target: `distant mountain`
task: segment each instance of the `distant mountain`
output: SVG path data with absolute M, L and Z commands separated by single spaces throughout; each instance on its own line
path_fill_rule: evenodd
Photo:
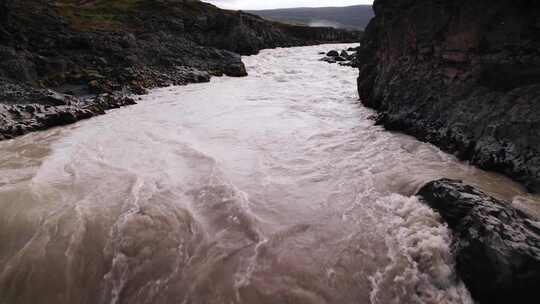
M 304 8 L 274 9 L 270 10 L 256 10 L 247 12 L 258 15 L 266 19 L 289 23 L 316 26 L 329 26 L 339 28 L 364 29 L 374 15 L 371 5 L 355 5 L 357 6 L 338 7 Z

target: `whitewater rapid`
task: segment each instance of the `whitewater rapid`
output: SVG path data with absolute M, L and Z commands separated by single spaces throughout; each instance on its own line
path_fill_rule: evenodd
M 112 111 L 107 115 L 0 143 L 0 304 L 45 303 L 370 303 L 472 303 L 468 292 L 456 274 L 451 249 L 451 233 L 438 216 L 413 195 L 425 182 L 441 177 L 460 178 L 504 199 L 524 198 L 524 190 L 504 177 L 478 170 L 431 146 L 404 135 L 386 132 L 369 118 L 375 114 L 359 104 L 356 89 L 357 70 L 318 61 L 321 51 L 346 48 L 351 45 L 324 46 L 266 50 L 258 55 L 244 58 L 250 76 L 246 78 L 213 78 L 211 83 L 158 89 L 141 98 L 138 105 Z

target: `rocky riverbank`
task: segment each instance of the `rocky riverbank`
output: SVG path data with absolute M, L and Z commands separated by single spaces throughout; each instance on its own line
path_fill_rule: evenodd
M 358 68 L 358 47 L 352 47 L 350 48 L 339 51 L 337 50 L 332 50 L 326 53 L 322 53 L 319 55 L 327 55 L 319 60 L 332 64 L 337 63 L 342 66 L 347 66 L 355 68 Z
M 526 185 L 531 191 L 540 192 L 540 18 L 540 6 L 538 2 L 525 0 L 513 1 L 458 1 L 399 0 L 395 1 L 375 0 L 374 7 L 376 16 L 367 27 L 359 54 L 360 75 L 358 81 L 358 87 L 362 103 L 381 112 L 378 121 L 389 129 L 402 131 L 434 144 L 482 168 L 503 173 Z
M 147 0 L 95 1 L 62 0 L 54 1 L 30 0 L 20 1 L 0 0 L 0 139 L 12 138 L 32 131 L 69 123 L 104 113 L 108 109 L 135 103 L 130 94 L 144 94 L 149 88 L 209 81 L 211 76 L 247 76 L 240 55 L 256 54 L 260 49 L 334 42 L 357 42 L 361 33 L 329 28 L 315 28 L 287 25 L 268 21 L 256 16 L 240 12 L 222 10 L 210 4 L 192 0 L 171 0 L 151 1 Z
M 456 254 L 457 270 L 474 298 L 481 303 L 535 303 L 537 296 L 537 288 L 540 281 L 540 223 L 523 212 L 512 207 L 510 203 L 500 201 L 458 181 L 444 179 L 429 183 L 420 190 L 419 194 L 426 203 L 439 212 L 442 217 L 454 232 L 455 236 L 454 250 Z

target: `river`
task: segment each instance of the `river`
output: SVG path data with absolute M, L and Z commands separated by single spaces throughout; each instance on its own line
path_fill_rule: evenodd
M 350 45 L 323 46 L 265 50 L 258 55 L 244 58 L 250 76 L 246 78 L 213 78 L 210 83 L 157 89 L 140 99 L 137 105 L 120 109 L 99 117 L 0 143 L 0 304 L 41 303 L 136 303 L 472 303 L 468 292 L 455 273 L 450 231 L 438 216 L 413 195 L 426 182 L 441 177 L 460 178 L 496 196 L 519 203 L 528 197 L 520 186 L 501 176 L 479 170 L 434 147 L 405 135 L 385 131 L 370 119 L 375 113 L 359 104 L 356 89 L 357 70 L 318 61 L 320 51 L 345 48 Z

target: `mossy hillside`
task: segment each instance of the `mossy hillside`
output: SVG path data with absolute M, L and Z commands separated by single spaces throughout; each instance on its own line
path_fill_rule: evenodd
M 98 29 L 107 30 L 124 29 L 133 13 L 136 11 L 143 0 L 123 0 L 109 1 L 105 0 L 89 1 L 61 0 L 55 2 L 58 12 L 69 22 L 71 26 L 77 29 Z
M 54 3 L 58 11 L 70 24 L 74 28 L 80 30 L 124 30 L 135 27 L 139 18 L 145 19 L 154 16 L 171 16 L 179 18 L 186 16 L 198 16 L 218 13 L 219 9 L 213 5 L 195 0 L 178 1 L 170 0 L 160 0 L 156 1 L 146 0 L 117 0 L 113 1 L 101 0 L 89 1 L 63 0 L 59 0 Z

